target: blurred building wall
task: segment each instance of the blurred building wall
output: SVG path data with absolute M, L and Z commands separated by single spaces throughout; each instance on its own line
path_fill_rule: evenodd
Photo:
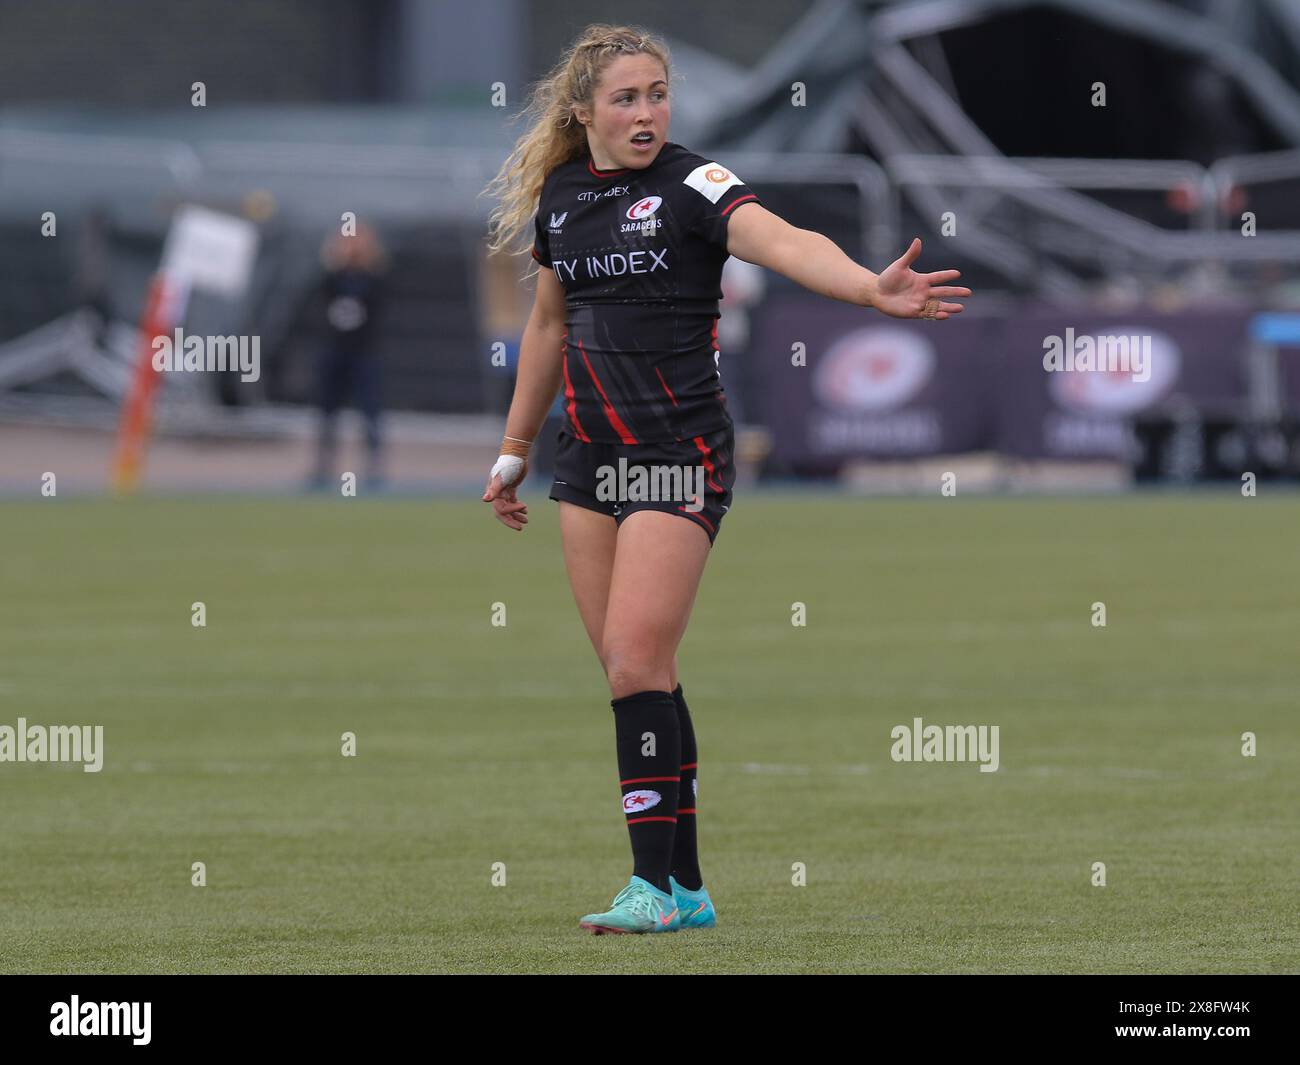
M 478 0 L 472 4 L 432 3 L 427 0 L 398 0 L 394 19 L 397 39 L 394 43 L 390 91 L 391 98 L 411 102 L 482 102 L 486 86 L 498 81 L 515 90 L 524 74 L 523 67 L 529 7 L 520 0 Z
M 687 4 L 649 4 L 618 0 L 564 0 L 560 2 L 531 4 L 530 61 L 534 76 L 539 76 L 557 62 L 563 50 L 584 26 L 591 23 L 633 24 L 701 48 L 742 66 L 754 66 L 795 23 L 815 7 L 815 3 L 783 0 L 717 0 Z
M 387 1 L 363 3 L 352 0 L 279 0 L 263 3 L 235 3 L 216 0 L 65 0 L 32 3 L 21 0 L 0 0 L 0 99 L 6 103 L 89 102 L 101 106 L 188 106 L 193 81 L 206 83 L 210 102 L 293 102 L 370 99 L 379 87 L 376 58 L 393 5 Z
M 191 83 L 200 79 L 208 85 L 211 102 L 447 102 L 481 100 L 485 85 L 502 80 L 515 94 L 550 68 L 585 25 L 597 22 L 637 24 L 744 66 L 754 66 L 813 5 L 772 0 L 718 0 L 650 6 L 625 0 L 546 0 L 532 4 L 517 0 L 243 0 L 0 0 L 0 100 L 5 103 L 84 102 L 102 106 L 177 106 L 188 103 Z

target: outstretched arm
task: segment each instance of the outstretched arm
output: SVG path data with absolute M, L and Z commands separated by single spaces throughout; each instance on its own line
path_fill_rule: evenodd
M 794 227 L 759 204 L 750 202 L 737 206 L 727 224 L 727 249 L 730 254 L 751 263 L 771 269 L 818 294 L 860 306 L 873 307 L 892 317 L 907 318 L 931 317 L 942 320 L 961 312 L 964 306 L 944 299 L 971 296 L 970 289 L 946 285 L 961 276 L 957 269 L 918 274 L 910 268 L 921 252 L 921 240 L 915 238 L 904 254 L 878 275 L 851 260 L 833 241 L 819 233 Z

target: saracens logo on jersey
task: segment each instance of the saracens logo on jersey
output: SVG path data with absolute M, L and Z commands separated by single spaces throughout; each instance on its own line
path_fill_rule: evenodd
M 621 224 L 620 233 L 639 232 L 648 236 L 663 225 L 662 219 L 655 217 L 655 213 L 662 204 L 662 197 L 656 196 L 647 196 L 632 204 L 625 213 L 625 217 L 634 221 Z
M 646 789 L 641 789 L 628 792 L 622 796 L 622 805 L 624 813 L 634 813 L 652 808 L 660 803 L 662 798 L 661 794 L 655 791 Z

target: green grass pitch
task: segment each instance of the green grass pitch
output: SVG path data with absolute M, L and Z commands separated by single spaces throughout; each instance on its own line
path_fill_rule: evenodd
M 1112 498 L 875 500 L 742 494 L 723 528 L 678 659 L 700 742 L 701 865 L 721 915 L 717 930 L 640 937 L 588 936 L 576 929 L 579 915 L 604 908 L 630 875 L 607 690 L 567 589 L 554 506 L 534 487 L 529 528 L 506 531 L 478 501 L 206 499 L 6 502 L 0 539 L 0 724 L 104 724 L 105 768 L 93 775 L 75 765 L 0 763 L 0 969 L 11 972 L 1300 972 L 1300 499 L 1219 494 Z M 892 762 L 890 730 L 917 717 L 929 724 L 999 725 L 1001 766 Z M 357 757 L 340 756 L 343 732 L 357 734 Z M 190 886 L 193 862 L 206 863 L 207 886 Z M 193 602 L 206 603 L 206 628 L 190 625 Z M 1095 601 L 1106 603 L 1107 627 L 1090 624 Z M 790 624 L 794 602 L 806 603 L 806 627 Z M 1106 887 L 1092 886 L 1092 863 L 1105 862 Z M 1258 736 L 1256 757 L 1240 752 L 1246 731 Z M 490 624 L 495 602 L 506 604 L 506 627 Z M 494 863 L 504 863 L 506 886 L 492 886 Z

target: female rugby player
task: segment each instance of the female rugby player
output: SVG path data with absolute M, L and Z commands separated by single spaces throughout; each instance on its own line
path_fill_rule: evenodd
M 696 741 L 675 662 L 705 563 L 733 495 L 733 428 L 718 370 L 716 334 L 721 269 L 728 255 L 777 271 L 814 292 L 901 318 L 947 319 L 963 307 L 946 299 L 971 295 L 969 289 L 947 286 L 959 272 L 914 273 L 920 240 L 878 276 L 854 262 L 825 236 L 793 227 L 763 207 L 757 195 L 726 167 L 670 141 L 670 60 L 663 42 L 633 27 L 589 26 L 533 93 L 528 109 L 532 122 L 488 188 L 502 198 L 490 217 L 492 252 L 517 242 L 534 216 L 532 254 L 540 265 L 534 306 L 522 339 L 517 379 L 500 454 L 482 497 L 506 527 L 519 531 L 529 518 L 515 491 L 526 475 L 528 451 L 561 387 L 565 413 L 549 497 L 557 501 L 566 568 L 581 619 L 605 671 L 612 699 L 622 803 L 634 855 L 633 875 L 607 911 L 581 917 L 580 927 L 596 933 L 669 931 L 714 926 L 717 915 L 700 873 L 696 848 Z

